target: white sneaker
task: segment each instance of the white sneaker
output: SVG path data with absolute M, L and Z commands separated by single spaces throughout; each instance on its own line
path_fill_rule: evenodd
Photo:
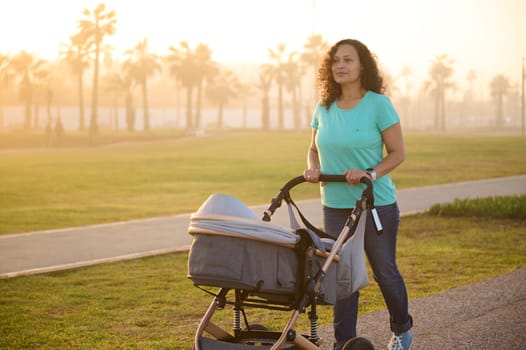
M 387 350 L 410 350 L 413 342 L 413 337 L 412 332 L 408 331 L 396 336 L 394 333 L 387 347 Z

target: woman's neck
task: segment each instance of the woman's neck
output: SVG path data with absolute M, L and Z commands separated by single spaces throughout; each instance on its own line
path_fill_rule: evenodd
M 345 89 L 342 86 L 342 92 L 339 98 L 341 102 L 342 101 L 348 102 L 361 99 L 365 94 L 366 92 L 367 91 L 360 86 L 357 87 L 349 87 Z

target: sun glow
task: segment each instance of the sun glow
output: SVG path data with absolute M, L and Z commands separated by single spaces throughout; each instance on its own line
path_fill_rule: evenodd
M 213 52 L 213 59 L 221 63 L 267 62 L 269 48 L 275 48 L 280 43 L 285 43 L 288 50 L 301 50 L 309 34 L 320 33 L 330 44 L 346 36 L 360 39 L 378 54 L 381 63 L 397 76 L 405 65 L 410 67 L 416 75 L 425 76 L 434 56 L 446 53 L 454 60 L 458 77 L 464 77 L 469 69 L 480 71 L 486 76 L 505 74 L 518 80 L 522 57 L 526 56 L 526 22 L 521 18 L 526 12 L 526 2 L 521 0 L 440 0 L 424 1 L 414 0 L 359 2 L 344 0 L 297 0 L 283 1 L 211 0 L 179 1 L 151 0 L 147 1 L 105 0 L 107 9 L 116 11 L 117 18 L 117 32 L 105 42 L 112 46 L 118 56 L 147 36 L 152 51 L 162 55 L 167 53 L 169 46 L 177 46 L 182 41 L 187 41 L 193 46 L 205 42 Z M 16 54 L 23 49 L 47 59 L 57 58 L 61 44 L 69 41 L 68 37 L 76 32 L 83 8 L 94 9 L 101 0 L 7 0 L 0 4 L 0 54 Z

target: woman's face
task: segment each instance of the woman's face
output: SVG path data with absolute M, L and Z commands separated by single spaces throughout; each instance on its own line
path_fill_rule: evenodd
M 342 84 L 351 83 L 355 83 L 360 81 L 360 75 L 362 68 L 360 62 L 359 56 L 357 51 L 352 45 L 346 44 L 341 44 L 337 49 L 334 55 L 333 60 L 332 67 L 331 67 L 334 80 L 341 85 Z

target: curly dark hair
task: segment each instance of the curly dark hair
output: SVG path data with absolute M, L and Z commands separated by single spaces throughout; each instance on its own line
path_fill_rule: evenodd
M 363 70 L 360 78 L 362 87 L 367 90 L 383 94 L 385 89 L 383 85 L 383 79 L 380 74 L 377 63 L 377 57 L 369 51 L 369 49 L 360 41 L 353 39 L 345 39 L 338 42 L 331 47 L 325 55 L 321 62 L 318 72 L 318 81 L 320 88 L 321 105 L 329 109 L 330 105 L 341 95 L 341 88 L 340 84 L 336 83 L 333 77 L 332 70 L 332 66 L 335 53 L 340 46 L 346 44 L 353 46 L 357 51 Z

